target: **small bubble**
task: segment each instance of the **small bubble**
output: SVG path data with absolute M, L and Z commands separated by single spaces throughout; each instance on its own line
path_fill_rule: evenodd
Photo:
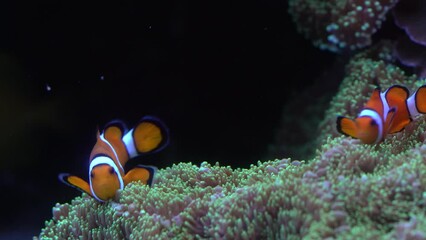
M 104 80 L 104 76 L 102 74 L 100 77 L 101 82 L 102 81 Z
M 153 28 L 151 27 L 153 26 L 148 26 L 149 29 Z
M 50 85 L 48 84 L 46 84 L 46 89 L 47 91 L 51 91 L 52 89 Z

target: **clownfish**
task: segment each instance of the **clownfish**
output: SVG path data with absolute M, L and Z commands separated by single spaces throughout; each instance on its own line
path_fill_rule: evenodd
M 138 165 L 125 174 L 124 167 L 128 160 L 137 156 L 155 152 L 162 150 L 169 143 L 168 131 L 167 127 L 157 118 L 150 116 L 144 116 L 133 129 L 127 131 L 125 124 L 118 120 L 108 123 L 101 134 L 97 130 L 97 140 L 92 150 L 89 158 L 90 162 L 89 171 L 89 182 L 75 176 L 65 173 L 59 174 L 59 180 L 64 183 L 81 191 L 91 196 L 100 202 L 104 202 L 114 197 L 117 190 L 122 189 L 130 182 L 139 180 L 151 187 L 156 168 L 152 166 Z
M 403 130 L 413 119 L 417 115 L 426 113 L 426 85 L 421 86 L 415 93 L 410 96 L 407 88 L 399 85 L 394 85 L 387 89 L 385 92 L 381 93 L 380 89 L 376 88 L 373 92 L 369 100 L 359 114 L 357 118 L 353 120 L 346 117 L 340 116 L 337 117 L 336 125 L 338 132 L 359 139 L 364 143 L 369 144 L 376 144 L 384 140 L 387 134 L 397 133 Z

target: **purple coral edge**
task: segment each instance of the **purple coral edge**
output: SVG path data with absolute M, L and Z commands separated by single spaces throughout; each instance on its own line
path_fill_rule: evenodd
M 392 12 L 394 19 L 395 24 L 406 32 L 411 41 L 421 45 L 426 46 L 426 31 L 423 30 L 426 28 L 426 14 L 423 13 L 426 12 L 426 1 L 422 0 L 414 0 L 410 1 L 402 1 L 394 8 Z

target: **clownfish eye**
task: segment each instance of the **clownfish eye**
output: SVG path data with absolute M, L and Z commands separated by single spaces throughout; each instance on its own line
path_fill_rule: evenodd
M 110 166 L 109 171 L 110 174 L 114 174 L 115 172 L 114 168 L 112 166 L 111 168 Z
M 91 172 L 90 177 L 93 178 L 94 178 L 94 174 L 95 173 Z
M 376 126 L 377 124 L 375 120 L 373 119 L 371 119 L 370 124 L 372 126 Z

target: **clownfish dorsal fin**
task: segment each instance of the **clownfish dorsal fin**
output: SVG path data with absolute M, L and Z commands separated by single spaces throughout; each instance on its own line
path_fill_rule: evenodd
M 93 196 L 90 189 L 89 183 L 88 183 L 84 180 L 76 176 L 71 175 L 67 173 L 62 173 L 58 175 L 59 180 L 65 184 L 89 195 L 93 197 Z
M 151 116 L 144 116 L 139 122 L 136 127 L 127 133 L 123 138 L 125 144 L 129 154 L 130 158 L 132 158 L 138 155 L 156 152 L 162 149 L 167 145 L 169 141 L 168 130 L 166 126 L 162 121 L 155 117 Z
M 103 134 L 104 134 L 105 139 L 109 140 L 107 141 L 114 139 L 121 139 L 126 132 L 127 132 L 127 128 L 125 124 L 121 121 L 119 120 L 115 120 L 110 122 L 105 126 Z
M 374 110 L 380 114 L 384 113 L 383 112 L 383 105 L 382 100 L 380 94 L 381 92 L 379 87 L 376 87 L 373 91 L 373 92 L 370 98 L 366 104 L 365 104 L 364 108 L 366 108 Z
M 407 88 L 403 86 L 399 85 L 393 85 L 387 90 L 385 96 L 386 100 L 390 105 L 391 108 L 392 106 L 392 102 L 399 101 L 405 101 L 407 100 L 409 96 L 409 92 Z
M 337 117 L 336 125 L 337 131 L 345 135 L 350 136 L 357 139 L 356 130 L 357 129 L 355 121 L 346 117 L 340 116 Z
M 389 112 L 390 112 L 392 108 L 395 108 L 392 118 L 386 117 L 388 118 L 384 120 L 387 122 L 392 119 L 392 122 L 387 123 L 386 127 L 387 133 L 395 133 L 403 130 L 405 126 L 409 124 L 411 121 L 407 103 L 407 100 L 409 96 L 409 92 L 407 88 L 403 86 L 397 85 L 393 85 L 387 90 L 385 94 L 385 98 L 387 102 L 390 109 Z
M 122 166 L 126 164 L 129 158 L 128 151 L 127 153 L 126 147 L 122 139 L 124 135 L 127 131 L 127 128 L 123 121 L 118 120 L 114 120 L 112 121 L 111 121 L 106 125 L 102 134 L 104 138 L 106 143 L 111 147 L 111 149 L 116 157 L 117 163 L 123 171 L 124 174 L 124 170 Z
M 153 179 L 157 170 L 157 168 L 153 166 L 141 165 L 137 165 L 132 169 L 123 177 L 124 185 L 126 185 L 131 182 L 140 180 L 141 182 L 150 186 L 152 186 L 153 182 Z
M 97 127 L 96 136 L 97 140 L 100 139 L 100 132 L 99 127 Z
M 424 114 L 426 113 L 426 85 L 422 85 L 424 86 L 419 87 L 415 94 L 415 104 L 418 112 Z

